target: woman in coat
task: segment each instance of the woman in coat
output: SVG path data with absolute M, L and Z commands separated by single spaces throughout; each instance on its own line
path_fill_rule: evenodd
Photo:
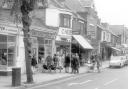
M 70 61 L 70 55 L 68 55 L 70 54 L 66 55 L 64 63 L 65 71 L 67 73 L 69 73 Z

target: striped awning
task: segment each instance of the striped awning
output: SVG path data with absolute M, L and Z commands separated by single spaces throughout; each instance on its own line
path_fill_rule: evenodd
M 93 49 L 93 47 L 91 45 L 83 36 L 79 35 L 73 35 L 73 36 L 80 45 L 85 49 Z

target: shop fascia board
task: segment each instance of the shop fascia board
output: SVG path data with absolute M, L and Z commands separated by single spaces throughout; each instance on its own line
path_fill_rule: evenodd
M 57 32 L 57 28 L 56 30 L 46 28 L 34 26 L 31 26 L 30 28 L 31 30 L 35 30 L 44 32 L 55 33 Z

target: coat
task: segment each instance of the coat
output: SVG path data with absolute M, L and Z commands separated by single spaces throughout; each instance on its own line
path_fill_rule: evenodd
M 47 56 L 46 60 L 44 61 L 46 61 L 46 65 L 49 66 L 53 65 L 52 64 L 52 57 L 51 56 Z
M 69 67 L 70 65 L 70 58 L 71 57 L 67 56 L 65 58 L 64 64 L 65 63 L 64 67 Z
M 54 56 L 53 58 L 54 66 L 57 67 L 59 62 L 59 60 L 57 56 Z
M 74 69 L 78 69 L 79 67 L 79 59 L 77 57 L 73 57 L 71 63 L 71 67 Z
M 36 66 L 37 65 L 37 61 L 35 57 L 33 57 L 31 63 L 32 66 Z

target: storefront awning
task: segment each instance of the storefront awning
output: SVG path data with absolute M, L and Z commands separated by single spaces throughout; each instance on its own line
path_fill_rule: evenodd
M 88 42 L 85 38 L 80 35 L 73 35 L 73 36 L 84 49 L 93 49 L 93 48 Z
M 113 49 L 117 51 L 121 51 L 121 50 L 115 47 L 110 47 Z

